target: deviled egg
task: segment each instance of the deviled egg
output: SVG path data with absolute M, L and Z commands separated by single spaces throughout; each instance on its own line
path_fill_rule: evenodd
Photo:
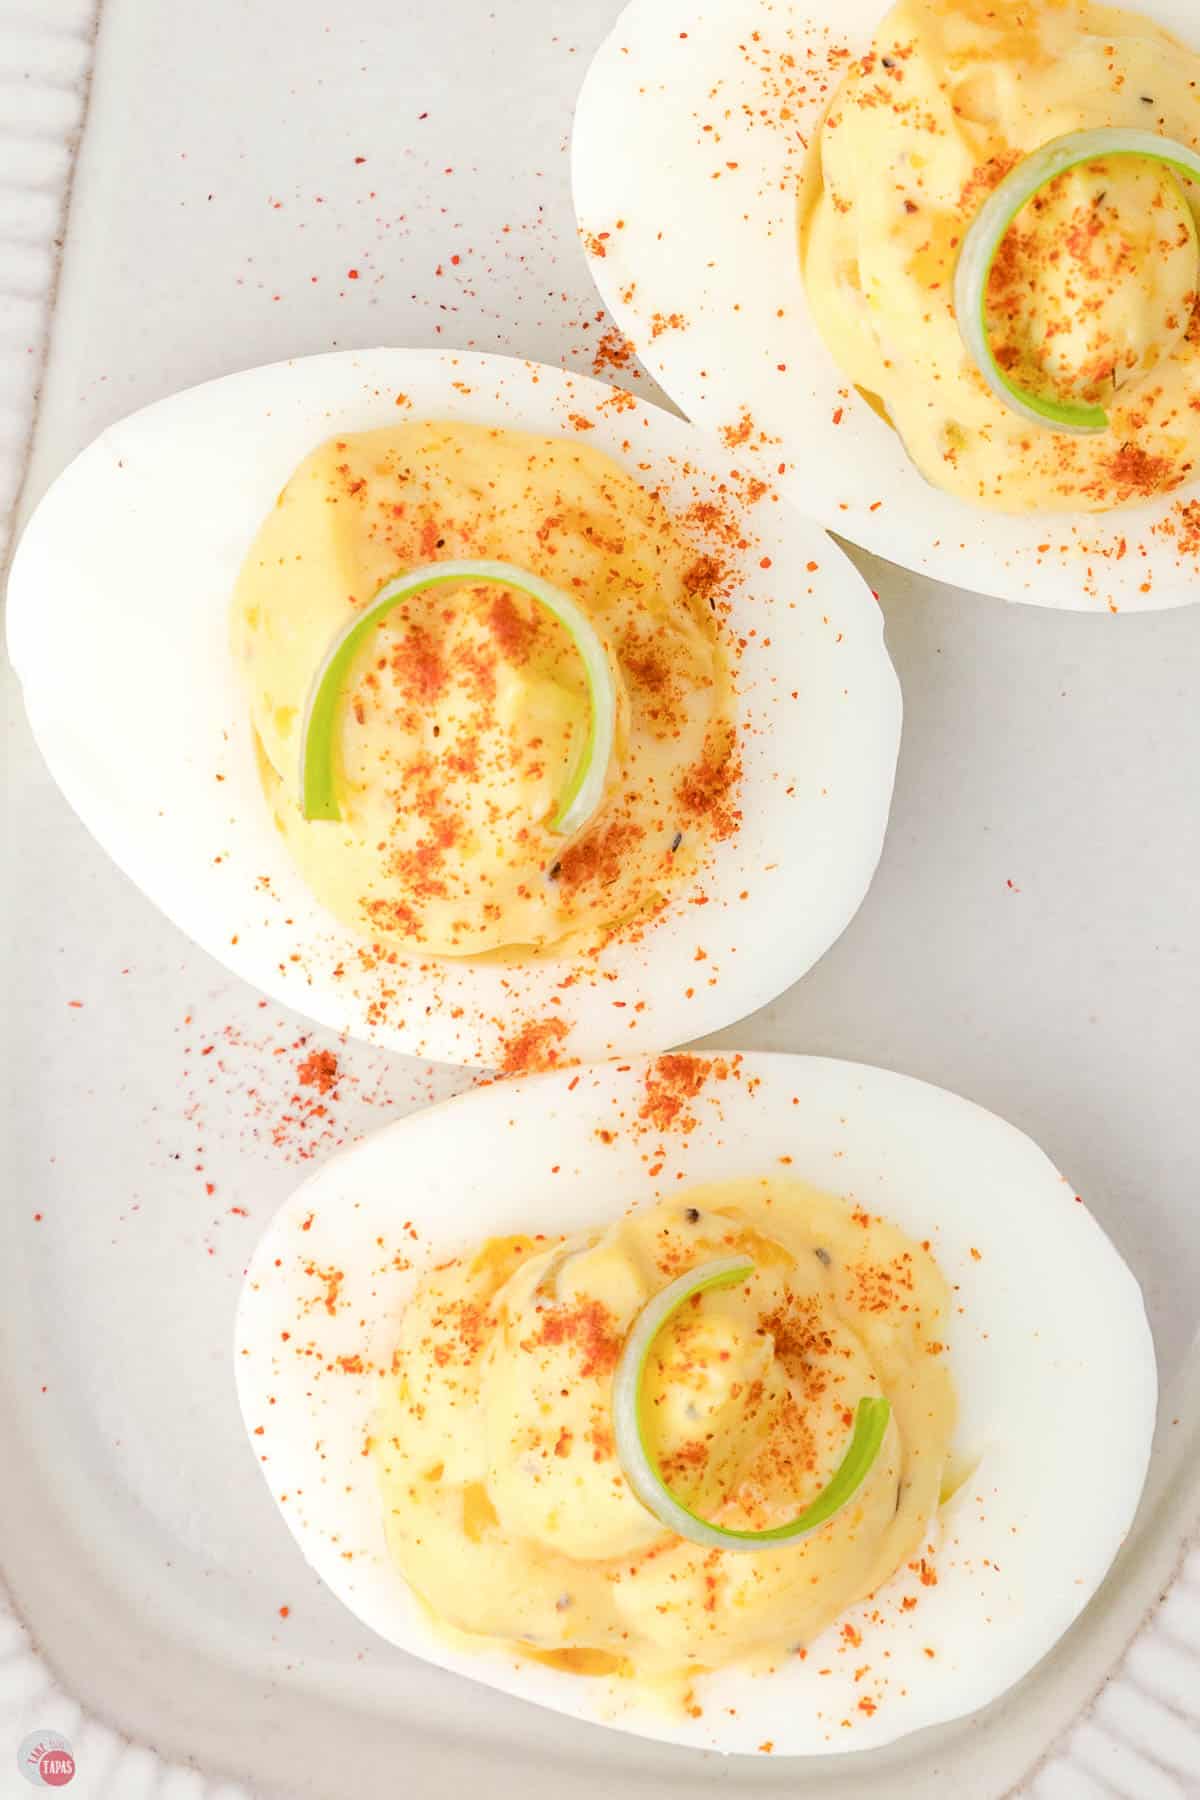
M 691 417 L 787 467 L 784 489 L 819 520 L 894 560 L 964 586 L 1045 605 L 1116 610 L 1173 606 L 1194 598 L 1200 538 L 1200 127 L 1195 104 L 1200 48 L 1185 0 L 1153 0 L 1135 13 L 1073 0 L 981 7 L 950 0 L 902 0 L 883 16 L 876 0 L 739 1 L 700 17 L 688 0 L 633 0 L 591 66 L 576 117 L 573 173 L 580 227 L 598 286 L 649 368 Z
M 830 540 L 779 503 L 775 488 L 672 417 L 598 382 L 546 367 L 483 355 L 375 350 L 272 365 L 179 394 L 110 428 L 50 488 L 22 537 L 9 586 L 9 642 L 35 733 L 59 786 L 101 843 L 172 920 L 236 973 L 321 1022 L 413 1053 L 516 1070 L 664 1047 L 723 1025 L 782 991 L 828 947 L 857 909 L 880 854 L 898 747 L 900 699 L 873 596 Z
M 311 1565 L 367 1626 L 417 1656 L 555 1710 L 681 1744 L 732 1752 L 813 1755 L 867 1748 L 982 1707 L 1034 1667 L 1090 1599 L 1129 1527 L 1147 1468 L 1156 1397 L 1154 1354 L 1138 1285 L 1072 1188 L 1029 1141 L 1000 1120 L 943 1091 L 875 1069 L 803 1057 L 676 1054 L 498 1083 L 397 1123 L 331 1161 L 283 1206 L 254 1254 L 241 1292 L 235 1373 L 250 1444 L 281 1513 Z

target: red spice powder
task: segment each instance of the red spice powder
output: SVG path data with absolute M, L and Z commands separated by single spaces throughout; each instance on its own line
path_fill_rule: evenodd
M 448 674 L 437 639 L 421 624 L 415 623 L 409 626 L 390 658 L 391 667 L 402 692 L 413 701 L 428 704 L 443 692 L 447 682 Z
M 1004 178 L 1020 159 L 1020 152 L 1014 150 L 996 154 L 977 166 L 961 189 L 958 201 L 959 210 L 974 214 L 984 199 Z
M 683 573 L 682 580 L 685 590 L 698 600 L 711 600 L 720 592 L 729 579 L 727 566 L 716 556 L 707 553 L 699 556 Z
M 562 1064 L 561 1046 L 571 1027 L 561 1017 L 551 1016 L 527 1021 L 519 1030 L 502 1041 L 501 1072 L 507 1074 L 526 1073 L 550 1069 Z
M 654 638 L 642 639 L 630 633 L 622 640 L 619 651 L 621 667 L 639 688 L 654 696 L 661 696 L 670 690 L 674 681 L 673 666 L 662 643 Z
M 669 330 L 680 330 L 686 328 L 688 321 L 682 313 L 674 312 L 667 314 L 656 312 L 652 315 L 651 324 L 651 339 L 656 339 Z
M 710 1078 L 725 1080 L 729 1074 L 729 1064 L 722 1058 L 707 1059 L 681 1052 L 660 1056 L 647 1068 L 644 1080 L 645 1098 L 637 1116 L 662 1133 L 674 1129 L 686 1134 L 695 1128 L 698 1121 L 694 1115 L 685 1110 L 687 1104 L 698 1096 Z
M 600 1463 L 613 1458 L 615 1454 L 615 1442 L 613 1434 L 602 1422 L 595 1422 L 587 1436 L 593 1447 L 593 1463 Z
M 698 1439 L 685 1444 L 662 1460 L 662 1470 L 668 1480 L 676 1480 L 686 1475 L 703 1469 L 707 1463 L 709 1454 L 706 1444 Z
M 633 394 L 619 388 L 614 388 L 607 397 L 597 402 L 597 410 L 602 410 L 618 412 L 637 409 L 638 401 Z M 634 374 L 638 373 L 635 369 Z
M 1111 504 L 1121 504 L 1136 496 L 1146 498 L 1175 486 L 1186 471 L 1178 467 L 1170 457 L 1150 454 L 1132 442 L 1126 442 L 1101 465 L 1102 477 L 1084 488 L 1089 497 L 1106 499 Z
M 438 1314 L 436 1322 L 439 1328 L 448 1331 L 448 1336 L 434 1346 L 433 1353 L 434 1361 L 442 1368 L 455 1359 L 468 1364 L 481 1354 L 488 1332 L 495 1327 L 496 1320 L 480 1303 L 467 1299 L 461 1299 L 453 1302 Z
M 488 621 L 490 630 L 501 652 L 511 663 L 527 662 L 534 643 L 540 632 L 540 622 L 536 616 L 522 612 L 508 592 L 500 591 L 489 606 Z
M 370 922 L 380 929 L 411 937 L 420 936 L 420 921 L 412 906 L 400 901 L 383 898 L 375 898 L 364 902 L 363 910 Z M 384 954 L 379 946 L 374 946 L 374 956 Z
M 441 872 L 445 865 L 447 853 L 456 845 L 460 832 L 458 820 L 451 815 L 432 816 L 426 834 L 414 847 L 395 850 L 387 862 L 388 871 L 399 877 L 414 897 L 421 900 L 445 896 L 449 890 Z
M 732 449 L 746 444 L 750 439 L 754 430 L 754 423 L 749 411 L 744 408 L 736 424 L 720 427 L 719 436 L 727 448 Z
M 344 1280 L 344 1272 L 335 1268 L 322 1269 L 311 1263 L 305 1267 L 305 1274 L 320 1283 L 324 1291 L 319 1297 L 320 1302 L 331 1317 L 336 1314 L 341 1287 Z
M 599 826 L 571 844 L 560 859 L 558 879 L 564 895 L 575 896 L 581 888 L 591 885 L 605 886 L 615 882 L 621 873 L 625 857 L 644 834 L 643 828 L 631 822 L 617 819 L 605 826 Z
M 906 1311 L 909 1305 L 908 1298 L 915 1290 L 911 1253 L 903 1252 L 885 1264 L 861 1263 L 852 1265 L 849 1271 L 851 1304 L 863 1312 L 879 1315 L 895 1310 Z
M 1176 502 L 1167 518 L 1151 527 L 1156 533 L 1173 538 L 1181 554 L 1194 557 L 1200 552 L 1200 501 L 1193 500 L 1186 502 Z
M 683 814 L 704 821 L 716 839 L 721 842 L 735 833 L 741 821 L 741 812 L 733 805 L 733 797 L 740 779 L 741 768 L 732 732 L 725 730 L 712 734 L 701 759 L 687 770 L 677 789 L 677 799 Z
M 714 604 L 717 587 L 727 588 L 730 578 L 727 566 L 730 552 L 744 553 L 750 546 L 751 534 L 748 524 L 746 496 L 720 487 L 714 496 L 695 500 L 682 515 L 680 523 L 693 539 L 699 557 L 683 578 L 689 590 Z M 750 478 L 738 478 L 740 485 L 751 486 Z
M 557 1307 L 544 1314 L 535 1344 L 554 1347 L 564 1344 L 574 1345 L 580 1357 L 580 1376 L 587 1377 L 611 1373 L 619 1359 L 623 1342 L 622 1334 L 616 1329 L 614 1317 L 602 1303 L 586 1298 L 573 1307 Z
M 353 1049 L 318 1048 L 309 1033 L 296 1034 L 294 1023 L 270 1014 L 267 1001 L 248 1003 L 258 1024 L 256 1030 L 232 1022 L 202 1029 L 189 1011 L 177 1028 L 182 1039 L 178 1081 L 184 1097 L 182 1120 L 194 1135 L 190 1161 L 207 1227 L 200 1245 L 205 1255 L 217 1254 L 218 1230 L 232 1230 L 253 1211 L 234 1193 L 224 1193 L 219 1211 L 211 1204 L 221 1185 L 211 1180 L 210 1156 L 235 1153 L 247 1167 L 265 1156 L 270 1166 L 303 1163 L 356 1140 L 370 1129 L 380 1108 L 391 1109 L 410 1092 L 412 1101 L 436 1099 L 460 1083 L 444 1084 L 431 1067 L 400 1080 L 393 1059 L 362 1045 Z M 164 1144 L 175 1164 L 185 1161 L 177 1133 Z M 231 1242 L 227 1253 L 244 1258 L 244 1249 Z
M 271 1124 L 271 1140 L 280 1148 L 292 1142 L 297 1130 L 304 1131 L 327 1119 L 329 1108 L 325 1096 L 330 1102 L 337 1098 L 336 1086 L 339 1072 L 338 1059 L 331 1051 L 312 1052 L 297 1067 L 297 1077 L 301 1087 L 315 1088 L 316 1092 L 311 1097 L 297 1091 L 291 1097 L 288 1109 L 279 1113 Z M 314 1154 L 315 1144 L 308 1148 L 308 1155 Z
M 592 362 L 593 372 L 598 376 L 611 369 L 625 369 L 634 361 L 636 354 L 635 344 L 614 326 L 602 334 L 596 345 Z
M 333 1052 L 325 1050 L 311 1052 L 297 1067 L 298 1079 L 302 1086 L 315 1086 L 320 1094 L 325 1095 L 335 1088 L 339 1072 L 339 1060 Z

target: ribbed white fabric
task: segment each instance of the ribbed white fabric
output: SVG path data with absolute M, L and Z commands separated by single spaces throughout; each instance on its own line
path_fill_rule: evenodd
M 249 1790 L 164 1760 L 151 1749 L 131 1743 L 110 1728 L 86 1716 L 80 1706 L 59 1688 L 34 1648 L 26 1630 L 10 1615 L 0 1594 L 0 1795 L 32 1795 L 36 1790 L 25 1783 L 15 1769 L 17 1747 L 32 1733 L 53 1730 L 68 1738 L 77 1765 L 81 1790 L 92 1800 L 175 1800 L 254 1800 Z
M 96 0 L 0 0 L 0 566 L 5 559 L 13 510 L 26 459 L 36 397 L 46 353 L 47 332 L 74 150 L 83 115 L 94 37 Z

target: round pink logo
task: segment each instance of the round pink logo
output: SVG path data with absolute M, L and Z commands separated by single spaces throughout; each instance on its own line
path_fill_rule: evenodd
M 50 1730 L 43 1730 L 30 1734 L 21 1744 L 17 1757 L 17 1764 L 20 1771 L 33 1786 L 62 1789 L 72 1781 L 76 1773 L 76 1765 L 68 1740 L 60 1733 Z
M 68 1750 L 47 1749 L 39 1760 L 38 1769 L 44 1784 L 51 1787 L 62 1787 L 74 1778 L 75 1765 L 72 1753 Z

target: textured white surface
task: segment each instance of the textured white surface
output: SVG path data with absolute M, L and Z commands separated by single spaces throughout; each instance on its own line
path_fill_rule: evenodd
M 0 197 L 0 512 L 4 519 L 20 476 L 41 354 L 73 134 L 90 54 L 91 6 L 74 0 L 0 1 L 0 129 L 5 145 Z M 1023 1790 L 1039 1800 L 1148 1800 L 1200 1796 L 1196 1761 L 1200 1724 L 1200 1552 L 1193 1551 L 1182 1575 L 1088 1715 L 1048 1757 Z M 62 1693 L 15 1619 L 0 1611 L 0 1793 L 8 1800 L 26 1800 L 33 1791 L 14 1771 L 15 1747 L 28 1730 L 44 1726 L 61 1728 L 73 1741 L 80 1772 L 69 1793 L 90 1800 L 244 1800 L 245 1789 L 164 1764 L 149 1750 L 132 1746 Z M 571 336 L 545 324 L 549 266 L 543 261 L 521 296 L 523 331 L 506 344 L 497 338 L 486 280 L 471 294 L 456 280 L 451 306 L 481 320 L 481 339 L 529 354 L 568 355 Z M 169 1035 L 156 1035 L 149 1003 L 160 980 L 180 985 L 174 944 L 169 955 L 150 945 L 145 986 L 125 1016 L 125 1030 L 144 1036 L 160 1062 L 174 1053 Z M 520 275 L 521 242 L 535 243 L 545 177 L 535 166 L 528 193 L 512 195 L 518 237 L 494 242 L 493 266 Z M 278 316 L 272 319 L 268 286 L 259 313 L 242 317 L 242 363 L 262 358 L 278 347 Z M 431 272 L 414 270 L 412 285 L 421 287 L 407 315 L 401 305 L 402 337 L 430 342 L 418 322 L 440 306 Z M 973 991 L 963 963 L 961 996 L 949 999 L 964 1058 L 971 1059 Z M 125 375 L 110 417 L 163 390 L 161 375 Z M 78 871 L 96 908 L 126 903 L 120 886 L 91 864 Z M 886 1060 L 898 1053 L 886 1033 L 849 1045 L 818 1030 L 808 1040 Z M 47 974 L 46 1003 L 61 1009 L 75 982 L 87 985 L 86 960 L 76 959 L 61 977 Z M 171 386 L 220 371 L 199 347 L 178 357 Z M 463 44 L 463 59 L 474 80 L 482 80 L 487 61 L 485 31 Z M 80 442 L 103 422 L 93 390 L 81 397 Z M 295 350 L 326 346 L 328 334 L 302 321 L 290 335 Z M 82 1098 L 104 1040 L 71 1073 L 71 1096 Z M 137 914 L 113 944 L 131 948 L 151 933 L 147 915 Z M 1012 1089 L 1007 1110 L 1038 1128 L 1019 1083 Z M 565 164 L 553 143 L 546 156 L 556 189 L 565 189 Z M 314 67 L 288 71 L 309 98 L 320 84 Z M 56 830 L 70 839 L 72 854 L 85 860 L 83 840 L 56 814 Z M 203 993 L 212 976 L 191 972 L 182 1001 Z M 123 1084 L 131 1077 L 116 1048 L 111 1076 Z M 1116 1088 L 1117 1059 L 1097 1076 L 1104 1088 Z M 1123 979 L 1114 939 L 1106 967 L 1115 980 Z M 996 938 L 995 924 L 976 917 L 971 928 Z M 155 114 L 156 128 L 168 135 L 170 108 Z M 415 184 L 432 184 L 432 164 L 414 173 Z M 1096 1133 L 1107 1144 L 1102 1100 L 1096 1114 Z M 255 188 L 269 184 L 276 171 L 258 169 Z M 970 1084 L 982 1092 L 981 1066 L 971 1065 Z M 51 934 L 37 952 L 49 959 L 57 947 Z M 248 1190 L 266 1174 L 261 1159 L 255 1163 Z M 1164 639 L 1164 655 L 1187 649 L 1175 639 Z M 1146 1144 L 1153 1142 L 1162 1121 L 1148 1120 Z M 997 850 L 1003 863 L 1016 846 L 1006 839 Z M 1195 1288 L 1184 1288 L 1194 1327 Z M 1186 1258 L 1186 1240 L 1179 1239 L 1170 1254 Z M 902 811 L 897 832 L 916 829 Z M 935 1065 L 921 1069 L 935 1078 L 947 1072 Z M 837 966 L 843 983 L 851 972 L 845 960 Z M 60 1063 L 78 1054 L 63 1044 Z M 418 31 L 435 36 L 424 15 Z M 1079 642 L 1080 657 L 1099 645 Z
M 1091 1708 L 1041 1766 L 1025 1791 L 1035 1800 L 1098 1800 L 1099 1796 L 1118 1795 L 1127 1800 L 1191 1800 L 1200 1793 L 1200 1550 L 1191 1550 L 1173 1586 Z
M 7 559 L 15 503 L 27 461 L 35 404 L 45 358 L 69 182 L 94 50 L 94 0 L 0 0 L 0 143 L 4 148 L 0 185 L 0 569 Z M 28 1733 L 49 1729 L 63 1733 L 71 1742 L 78 1773 L 69 1790 L 81 1800 L 136 1800 L 154 1793 L 158 1800 L 251 1800 L 245 1788 L 206 1779 L 128 1743 L 117 1731 L 90 1717 L 57 1683 L 0 1591 L 0 1794 L 23 1800 L 37 1791 L 15 1769 L 16 1750 Z
M 5 0 L 0 5 L 0 442 L 0 568 L 5 560 L 13 507 L 26 460 L 36 392 L 44 360 L 51 297 L 55 281 L 68 182 L 93 52 L 95 0 L 51 0 L 42 4 Z

